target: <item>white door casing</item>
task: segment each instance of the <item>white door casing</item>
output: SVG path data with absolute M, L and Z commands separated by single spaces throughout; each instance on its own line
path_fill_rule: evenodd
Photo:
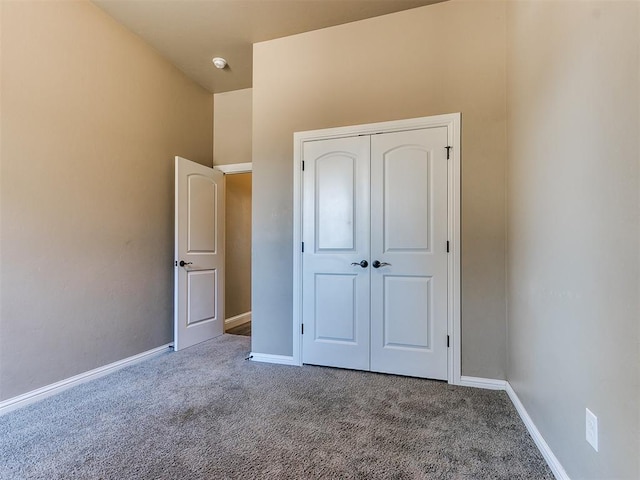
M 361 261 L 369 262 L 369 179 L 370 145 L 368 136 L 306 142 L 304 146 L 305 169 L 304 204 L 305 216 L 303 237 L 305 267 L 303 277 L 304 316 L 307 329 L 303 336 L 305 363 L 369 370 L 369 268 L 360 266 Z
M 179 350 L 223 334 L 224 323 L 224 173 L 179 157 L 175 157 L 175 239 L 174 276 L 174 349 Z
M 439 184 L 443 188 L 432 190 L 430 198 L 432 202 L 430 208 L 445 201 L 447 211 L 438 210 L 439 217 L 445 216 L 446 228 L 428 233 L 431 245 L 419 252 L 405 252 L 397 258 L 418 254 L 418 258 L 423 257 L 437 258 L 433 267 L 441 270 L 445 266 L 447 273 L 445 281 L 432 283 L 431 275 L 422 275 L 415 279 L 415 273 L 400 272 L 401 259 L 395 262 L 384 256 L 402 253 L 380 247 L 377 251 L 373 240 L 370 260 L 382 260 L 393 265 L 374 269 L 369 266 L 372 282 L 387 283 L 388 299 L 387 308 L 393 307 L 395 298 L 395 308 L 411 310 L 403 300 L 402 295 L 406 288 L 393 288 L 408 286 L 418 291 L 446 289 L 446 301 L 429 306 L 424 302 L 417 306 L 430 313 L 445 311 L 446 322 L 441 322 L 435 330 L 433 326 L 423 326 L 423 343 L 411 340 L 410 345 L 399 346 L 406 338 L 390 338 L 385 347 L 383 311 L 377 306 L 380 316 L 376 321 L 376 312 L 371 312 L 371 342 L 378 336 L 378 346 L 383 345 L 382 349 L 394 354 L 431 354 L 439 359 L 430 364 L 446 363 L 445 371 L 438 367 L 439 374 L 411 371 L 396 371 L 403 374 L 447 379 L 452 384 L 461 384 L 461 369 L 460 348 L 461 344 L 460 297 L 460 126 L 461 115 L 457 113 L 436 116 L 294 133 L 294 239 L 293 354 L 290 363 L 299 365 L 303 364 L 303 343 L 308 341 L 300 331 L 304 312 L 303 291 L 303 256 L 301 246 L 308 224 L 303 212 L 305 208 L 308 166 L 302 171 L 303 160 L 307 160 L 304 145 L 315 140 L 336 139 L 364 135 L 373 135 L 374 143 L 383 140 L 383 134 L 444 127 L 437 135 L 445 134 L 446 151 L 440 150 L 438 154 L 445 158 L 446 179 Z M 427 253 L 432 245 L 439 244 L 442 234 L 449 251 Z M 396 171 L 395 177 L 387 180 L 397 183 L 403 183 L 401 172 Z M 372 370 L 387 371 L 384 367 L 380 367 L 372 356 Z M 438 346 L 436 353 L 429 344 L 437 338 L 444 351 Z M 374 295 L 370 304 L 384 303 L 384 298 Z M 384 176 L 384 169 L 376 173 L 373 164 L 371 176 Z M 424 230 L 428 215 L 422 224 L 416 223 L 415 228 Z M 370 202 L 381 202 L 374 190 Z M 409 183 L 420 183 L 420 178 L 406 178 Z M 388 232 L 387 243 L 392 242 L 397 238 Z M 431 175 L 442 175 L 441 170 Z M 372 349 L 376 349 L 376 344 L 372 342 Z M 309 330 L 305 324 L 305 335 Z M 425 151 L 431 155 L 429 147 Z

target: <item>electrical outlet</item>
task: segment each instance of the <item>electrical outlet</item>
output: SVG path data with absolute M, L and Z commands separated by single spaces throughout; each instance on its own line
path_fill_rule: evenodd
M 596 452 L 598 451 L 598 420 L 596 416 L 586 407 L 586 439 Z

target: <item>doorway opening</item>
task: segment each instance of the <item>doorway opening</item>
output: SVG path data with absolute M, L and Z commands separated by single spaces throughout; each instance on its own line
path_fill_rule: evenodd
M 240 164 L 215 166 L 225 173 L 225 190 L 226 194 L 225 209 L 225 312 L 224 333 L 238 335 L 251 336 L 251 259 L 252 181 L 251 164 Z

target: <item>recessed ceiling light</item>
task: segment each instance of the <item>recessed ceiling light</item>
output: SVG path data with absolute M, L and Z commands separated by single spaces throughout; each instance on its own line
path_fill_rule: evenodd
M 216 57 L 212 59 L 212 61 L 215 67 L 219 69 L 224 69 L 227 64 L 227 62 L 224 58 L 218 57 Z

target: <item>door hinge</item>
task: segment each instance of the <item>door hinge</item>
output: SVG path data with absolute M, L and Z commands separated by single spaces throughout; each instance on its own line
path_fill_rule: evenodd
M 450 151 L 452 147 L 451 146 L 447 146 L 445 147 L 447 151 L 447 160 L 451 159 L 450 158 Z
M 450 251 L 450 243 L 448 240 L 446 243 L 446 252 L 449 253 Z
M 305 169 L 305 163 L 306 162 L 302 161 L 302 171 L 306 170 Z
M 451 347 L 450 346 L 450 338 L 448 334 L 447 336 L 447 348 Z
M 301 324 L 301 334 L 304 334 L 304 324 Z
M 301 245 L 301 250 L 303 254 L 304 252 L 304 242 L 302 242 Z

